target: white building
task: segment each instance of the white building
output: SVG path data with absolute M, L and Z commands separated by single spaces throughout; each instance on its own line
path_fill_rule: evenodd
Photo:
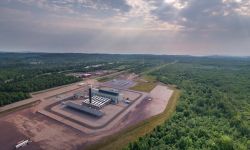
M 96 89 L 92 88 L 92 96 L 96 96 L 95 95 L 111 99 L 111 102 L 115 104 L 116 104 L 120 101 L 122 100 L 122 95 L 123 94 L 119 93 L 119 91 L 112 89 L 109 90 L 105 89 Z

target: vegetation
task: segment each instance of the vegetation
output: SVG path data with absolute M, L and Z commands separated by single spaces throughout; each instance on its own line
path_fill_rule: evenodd
M 120 71 L 130 69 L 135 71 L 142 70 L 147 67 L 151 67 L 164 62 L 164 57 L 153 61 L 145 62 L 145 60 L 149 60 L 153 57 L 149 55 L 118 55 L 96 54 L 74 54 L 32 53 L 0 53 L 0 106 L 6 105 L 11 103 L 25 99 L 30 97 L 29 92 L 33 92 L 79 81 L 80 79 L 76 78 L 72 76 L 66 76 L 65 74 L 76 72 L 87 72 L 99 70 L 106 70 L 110 69 Z
M 105 82 L 113 79 L 121 74 L 126 72 L 127 70 L 123 71 L 122 71 L 114 73 L 110 75 L 108 75 L 101 77 L 100 77 L 96 79 L 100 82 Z
M 177 101 L 178 100 L 180 95 L 180 91 L 175 89 L 174 88 L 174 92 L 168 103 L 168 104 L 164 112 L 156 116 L 150 118 L 126 129 L 119 132 L 104 139 L 97 144 L 86 149 L 91 150 L 98 150 L 96 149 L 105 150 L 115 150 L 120 149 L 124 147 L 129 144 L 129 142 L 137 140 L 140 137 L 146 134 L 151 132 L 154 128 L 163 123 L 168 119 L 170 118 L 176 107 Z
M 131 88 L 130 89 L 132 90 L 146 92 L 150 92 L 156 85 L 156 83 L 152 82 L 139 82 L 138 84 Z
M 175 60 L 175 61 L 167 63 L 161 63 L 158 65 L 157 63 L 157 67 L 155 64 L 151 63 L 149 63 L 148 67 L 147 65 L 141 66 L 139 70 L 135 71 L 141 75 L 141 78 L 137 80 L 138 84 L 133 87 L 129 88 L 132 90 L 146 92 L 150 92 L 156 85 L 157 81 L 155 77 L 156 76 L 150 76 L 149 74 L 159 70 L 160 69 L 165 67 L 166 66 L 173 64 L 174 64 L 178 61 Z
M 250 103 L 249 99 L 250 95 L 249 91 L 250 89 L 250 62 L 246 59 L 220 59 L 211 58 L 210 61 L 205 60 L 201 61 L 193 60 L 186 60 L 179 63 L 167 66 L 151 74 L 157 77 L 158 80 L 167 84 L 174 84 L 183 91 L 177 106 L 175 115 L 168 121 L 157 127 L 149 134 L 140 138 L 134 142 L 130 143 L 126 149 L 136 150 L 157 149 L 168 149 L 172 150 L 177 149 L 196 149 L 229 150 L 245 150 L 250 149 Z
M 65 73 L 90 71 L 108 69 L 124 70 L 128 69 L 132 72 L 138 73 L 143 76 L 148 75 L 153 76 L 156 80 L 150 81 L 148 85 L 138 85 L 139 90 L 148 90 L 152 83 L 160 81 L 166 84 L 173 85 L 182 92 L 174 114 L 171 118 L 170 115 L 175 109 L 177 95 L 169 105 L 164 113 L 149 119 L 122 131 L 102 141 L 93 148 L 114 149 L 119 149 L 124 148 L 128 150 L 167 149 L 171 150 L 178 149 L 200 149 L 223 150 L 245 150 L 250 149 L 250 80 L 250 58 L 218 57 L 201 57 L 179 56 L 127 55 L 86 54 L 68 54 L 24 53 L 1 53 L 0 58 L 0 106 L 24 99 L 29 97 L 28 93 L 78 81 L 80 79 L 70 76 L 66 76 Z
M 0 106 L 1 106 L 15 102 L 21 100 L 25 99 L 30 97 L 31 96 L 27 93 L 32 92 L 42 90 L 58 86 L 75 82 L 80 80 L 81 79 L 70 76 L 65 76 L 64 74 L 54 73 L 52 74 L 47 74 L 45 75 L 32 77 L 28 79 L 24 79 L 0 84 Z
M 132 90 L 145 92 L 149 92 L 155 87 L 157 83 L 155 82 L 157 82 L 153 76 L 145 76 L 141 77 L 140 80 L 139 78 L 137 82 L 138 82 L 135 86 L 130 88 Z

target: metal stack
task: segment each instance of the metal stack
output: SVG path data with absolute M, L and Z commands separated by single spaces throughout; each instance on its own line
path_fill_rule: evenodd
M 91 86 L 89 89 L 89 104 L 93 103 L 92 102 L 92 95 Z

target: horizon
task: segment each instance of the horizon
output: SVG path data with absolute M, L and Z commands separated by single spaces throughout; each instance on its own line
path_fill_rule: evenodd
M 141 55 L 158 56 L 176 56 L 193 57 L 223 57 L 242 58 L 249 58 L 250 56 L 250 55 L 242 56 L 244 55 L 216 55 L 218 54 L 210 55 L 195 55 L 179 54 L 161 54 L 139 53 L 94 53 L 78 52 L 50 52 L 34 51 L 1 51 L 0 49 L 0 53 L 6 53 L 23 54 L 79 54 L 96 55 L 94 54 L 99 55 L 103 54 L 106 55 Z
M 116 1 L 110 0 L 97 1 L 89 0 L 31 0 L 27 1 L 21 0 L 2 0 L 0 3 L 0 49 L 9 52 L 13 51 L 18 52 L 28 51 L 54 53 L 98 53 L 121 54 L 141 54 L 174 55 L 208 56 L 212 55 L 227 56 L 250 56 L 250 9 L 250 0 L 212 0 L 208 1 L 194 0 L 120 0 Z

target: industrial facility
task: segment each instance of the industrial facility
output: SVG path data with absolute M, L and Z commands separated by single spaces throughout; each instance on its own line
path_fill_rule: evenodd
M 92 96 L 97 96 L 109 99 L 111 100 L 111 103 L 115 104 L 119 103 L 122 99 L 122 94 L 119 94 L 121 93 L 117 90 L 113 89 L 95 89 L 93 88 L 92 92 Z
M 67 102 L 66 105 L 67 107 L 77 111 L 85 113 L 91 115 L 95 117 L 101 117 L 105 114 L 104 113 L 96 109 L 93 109 L 93 108 L 82 105 L 79 105 L 72 102 Z
M 73 98 L 77 98 L 77 99 L 81 98 L 85 98 L 87 99 L 83 99 L 81 104 L 77 104 L 71 101 L 65 103 L 66 107 L 70 108 L 77 111 L 97 117 L 101 117 L 105 114 L 99 110 L 109 104 L 118 104 L 122 99 L 122 95 L 118 90 L 114 89 L 107 89 L 101 88 L 103 89 L 91 88 L 91 86 L 88 90 L 88 95 L 85 95 L 84 97 L 84 93 L 79 93 L 79 92 L 74 94 Z

